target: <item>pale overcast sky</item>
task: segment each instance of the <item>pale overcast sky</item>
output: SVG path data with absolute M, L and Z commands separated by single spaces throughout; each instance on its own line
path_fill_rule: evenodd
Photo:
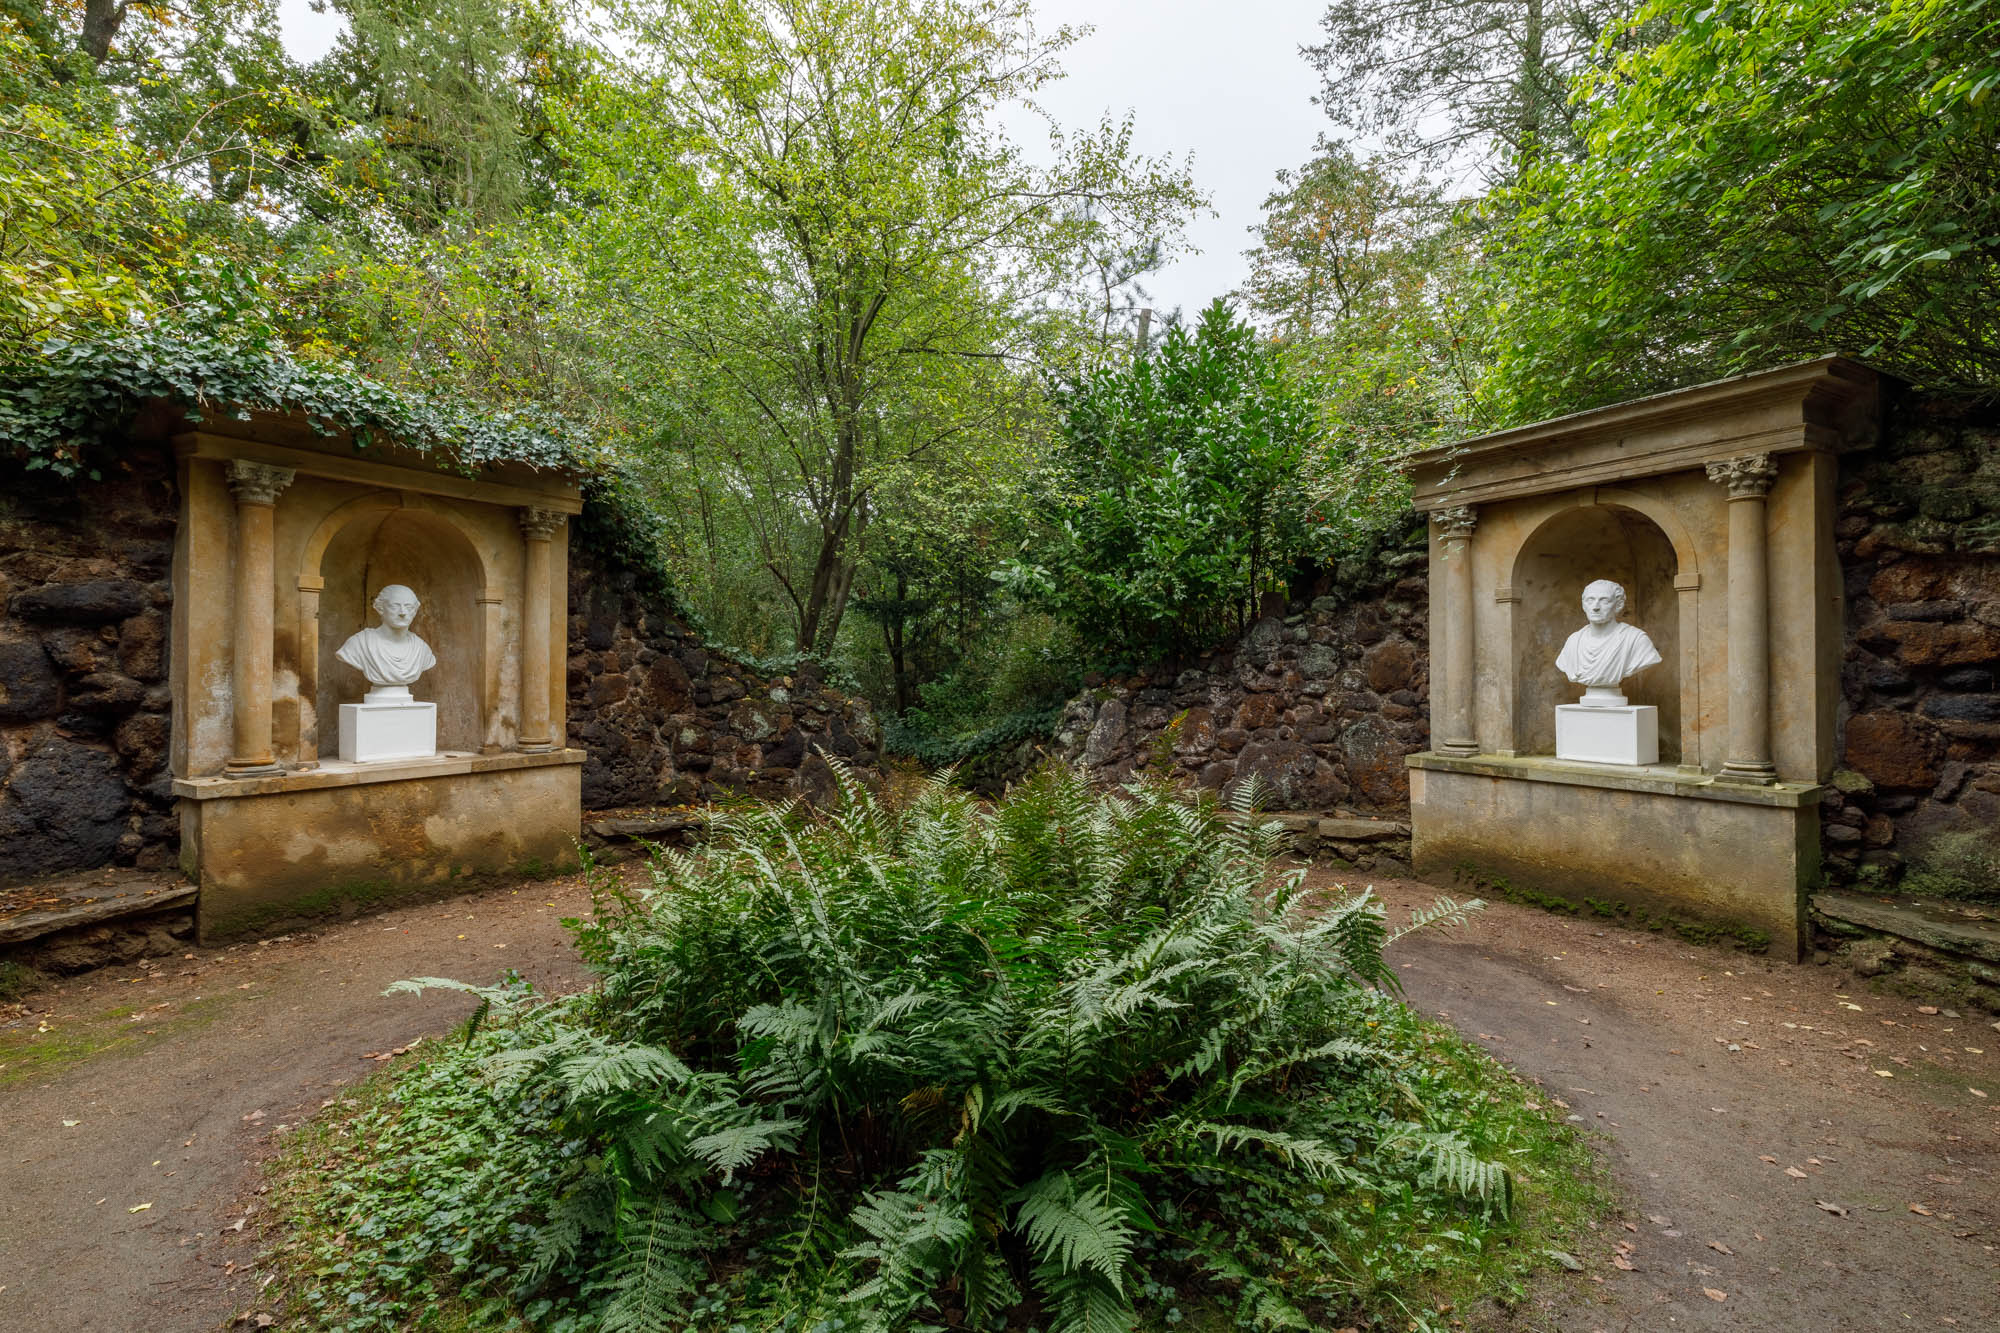
M 1215 213 L 1196 220 L 1189 237 L 1198 250 L 1145 282 L 1162 312 L 1179 305 L 1190 318 L 1212 298 L 1238 285 L 1244 274 L 1243 252 L 1279 169 L 1303 163 L 1326 120 L 1311 100 L 1318 83 L 1297 49 L 1317 36 L 1318 0 L 1042 0 L 1037 6 L 1041 28 L 1068 23 L 1090 24 L 1097 30 L 1066 53 L 1067 80 L 1045 91 L 1044 104 L 1066 129 L 1094 124 L 1105 114 L 1134 113 L 1137 148 L 1153 155 L 1191 156 L 1198 185 L 1212 197 Z M 330 47 L 342 26 L 336 15 L 312 13 L 308 0 L 280 0 L 287 44 L 297 58 L 314 58 Z

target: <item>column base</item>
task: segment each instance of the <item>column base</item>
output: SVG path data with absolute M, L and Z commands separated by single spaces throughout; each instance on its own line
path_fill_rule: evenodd
M 283 766 L 272 760 L 252 761 L 240 761 L 232 759 L 225 762 L 225 775 L 232 777 L 266 776 L 285 772 Z
M 1476 757 L 1480 752 L 1477 741 L 1447 741 L 1437 746 L 1435 753 L 1460 758 Z
M 1775 767 L 1769 764 L 1753 764 L 1727 760 L 1714 781 L 1758 785 L 1771 785 L 1779 781 Z

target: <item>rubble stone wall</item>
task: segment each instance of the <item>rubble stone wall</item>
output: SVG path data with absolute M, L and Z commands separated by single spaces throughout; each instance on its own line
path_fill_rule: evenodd
M 1150 761 L 1164 731 L 1180 719 L 1169 760 L 1177 777 L 1212 790 L 1254 775 L 1269 788 L 1268 809 L 1407 819 L 1410 787 L 1404 757 L 1429 745 L 1426 582 L 1421 551 L 1388 557 L 1399 578 L 1359 596 L 1322 596 L 1260 619 L 1238 643 L 1195 660 L 1134 677 L 1098 681 L 1072 700 L 1058 728 L 1055 748 L 1106 781 L 1122 781 Z
M 1842 766 L 1823 814 L 1824 853 L 1831 878 L 1887 887 L 1896 884 L 1918 891 L 2000 898 L 2000 404 L 1913 398 L 1891 405 L 1880 446 L 1843 461 L 1836 532 L 1845 581 L 1848 644 L 1842 682 Z
M 830 794 L 832 775 L 821 748 L 871 778 L 878 763 L 878 730 L 869 705 L 827 686 L 817 666 L 806 664 L 787 674 L 765 674 L 710 648 L 660 600 L 642 594 L 635 575 L 611 570 L 574 545 L 571 554 L 568 684 L 568 738 L 589 753 L 582 775 L 583 806 L 592 810 L 685 803 L 742 794 L 771 799 L 799 793 L 816 800 Z
M 50 873 L 118 864 L 157 870 L 173 863 L 179 823 L 168 770 L 170 690 L 167 684 L 172 563 L 178 503 L 173 460 L 165 449 L 134 449 L 97 481 L 71 481 L 10 468 L 0 495 L 0 885 Z

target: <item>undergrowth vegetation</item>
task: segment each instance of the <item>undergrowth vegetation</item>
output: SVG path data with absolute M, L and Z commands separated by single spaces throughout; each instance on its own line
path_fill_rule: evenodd
M 1515 1293 L 1538 1252 L 1591 1206 L 1577 1140 L 1524 1110 L 1522 1091 L 1449 1034 L 1421 1023 L 1395 997 L 1384 944 L 1419 925 L 1458 923 L 1478 904 L 1439 903 L 1394 934 L 1373 897 L 1307 891 L 1301 872 L 1271 873 L 1278 832 L 1151 785 L 1100 796 L 1076 772 L 1053 767 L 989 808 L 938 780 L 889 801 L 845 780 L 839 808 L 817 817 L 790 806 L 721 815 L 700 852 L 658 851 L 645 887 L 596 871 L 597 913 L 573 929 L 599 984 L 564 999 L 428 979 L 402 987 L 473 990 L 479 1006 L 463 1037 L 346 1103 L 295 1141 L 281 1183 L 294 1316 L 339 1329 L 753 1330 L 1317 1328 L 1393 1314 L 1396 1328 L 1432 1326 L 1438 1308 L 1473 1293 Z

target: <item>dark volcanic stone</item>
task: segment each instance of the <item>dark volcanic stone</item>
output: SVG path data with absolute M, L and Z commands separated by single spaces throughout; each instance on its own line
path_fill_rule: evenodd
M 136 708 L 145 699 L 146 689 L 143 684 L 117 672 L 99 671 L 83 677 L 72 686 L 69 702 L 71 708 L 88 713 L 124 713 Z
M 1962 619 L 1966 609 L 1964 602 L 1953 599 L 1938 599 L 1897 603 L 1884 607 L 1887 619 L 1901 621 L 1942 622 Z
M 40 643 L 24 636 L 0 637 L 0 721 L 25 721 L 49 716 L 57 710 L 61 697 L 60 686 L 54 670 Z
M 1979 722 L 2000 722 L 2000 695 L 1935 696 L 1924 703 L 1923 712 L 1928 716 L 1945 720 Z
M 113 756 L 105 751 L 59 738 L 50 738 L 19 764 L 8 784 L 9 803 L 32 825 L 32 832 L 0 840 L 0 863 L 9 877 L 100 866 L 111 862 L 125 829 L 130 798 Z
M 146 609 L 150 604 L 150 596 L 145 586 L 130 580 L 94 580 L 76 583 L 51 584 L 25 592 L 14 598 L 11 607 L 13 613 L 27 619 L 96 623 L 124 620 Z

